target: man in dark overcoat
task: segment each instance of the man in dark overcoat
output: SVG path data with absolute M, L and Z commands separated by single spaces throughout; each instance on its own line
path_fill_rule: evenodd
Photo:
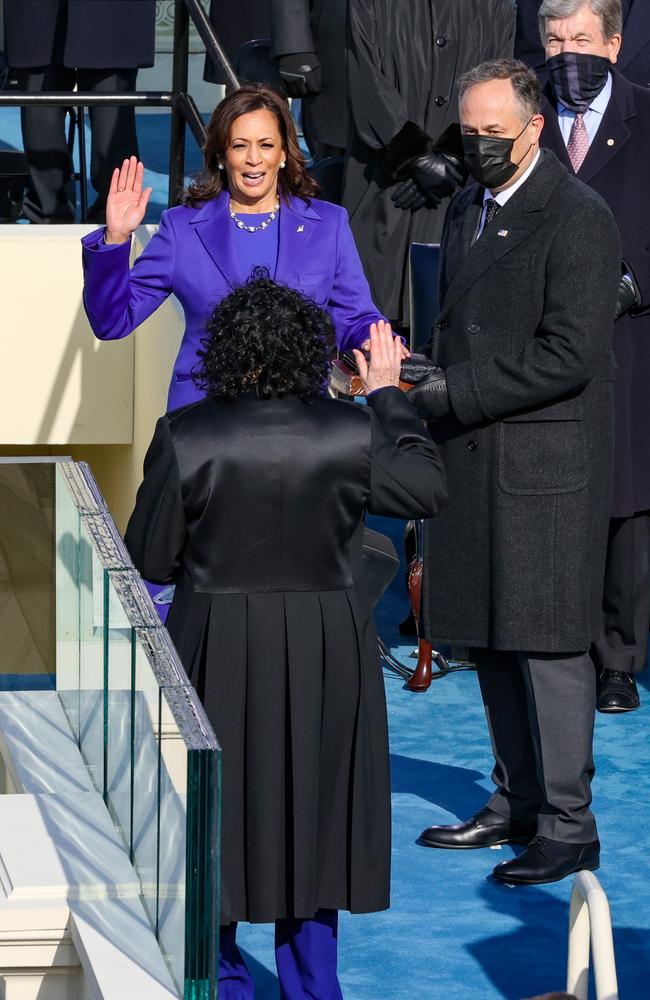
M 494 869 L 495 878 L 511 883 L 550 883 L 578 869 L 598 867 L 599 846 L 591 802 L 595 677 L 588 650 L 601 628 L 600 610 L 613 464 L 613 326 L 620 272 L 620 243 L 614 220 L 602 199 L 570 174 L 551 151 L 539 150 L 541 93 L 534 73 L 519 61 L 502 60 L 480 66 L 460 79 L 460 118 L 467 166 L 475 181 L 456 196 L 448 210 L 441 250 L 440 313 L 432 332 L 430 355 L 439 367 L 410 392 L 412 398 L 439 443 L 448 474 L 449 506 L 436 521 L 427 522 L 424 559 L 423 626 L 427 640 L 468 645 L 476 663 L 494 750 L 496 791 L 478 815 L 457 827 L 431 827 L 422 834 L 422 843 L 432 847 L 465 848 L 524 841 L 527 851 Z
M 346 78 L 346 37 L 348 0 L 271 0 L 271 30 L 274 53 L 278 60 L 280 74 L 290 96 L 302 99 L 302 123 L 305 137 L 313 156 L 317 158 L 341 153 L 346 148 L 348 133 L 348 112 Z
M 398 208 L 391 198 L 405 175 L 427 185 L 431 171 L 433 190 L 449 195 L 455 190 L 456 178 L 451 176 L 447 185 L 436 186 L 435 163 L 422 163 L 422 157 L 431 157 L 431 145 L 457 117 L 455 87 L 457 76 L 483 60 L 511 55 L 514 42 L 515 18 L 512 0 L 362 0 L 349 0 L 348 89 L 352 124 L 345 168 L 343 202 L 350 215 L 352 228 L 375 302 L 382 312 L 399 326 L 409 325 L 408 255 L 411 242 L 439 242 L 447 201 L 435 197 L 416 210 Z
M 647 400 L 650 369 L 650 187 L 647 180 L 650 161 L 650 91 L 631 83 L 614 68 L 621 40 L 620 0 L 609 0 L 610 26 L 587 5 L 580 11 L 590 38 L 576 44 L 571 17 L 552 17 L 556 4 L 550 0 L 540 8 L 545 19 L 546 49 L 550 66 L 560 57 L 582 67 L 588 54 L 602 58 L 605 70 L 598 91 L 582 113 L 588 140 L 583 161 L 571 159 L 571 133 L 576 127 L 577 112 L 557 77 L 546 87 L 543 112 L 547 122 L 542 144 L 553 150 L 566 167 L 605 199 L 615 217 L 621 236 L 625 274 L 621 291 L 621 313 L 614 330 L 614 352 L 616 359 L 616 459 L 603 604 L 604 635 L 593 645 L 592 655 L 598 674 L 598 708 L 604 712 L 629 712 L 640 706 L 635 674 L 644 669 L 647 657 L 650 611 L 650 411 Z
M 645 0 L 622 0 L 623 30 L 623 43 L 618 57 L 617 68 L 628 80 L 641 86 L 650 87 L 650 4 Z M 545 49 L 541 39 L 539 28 L 539 9 L 543 0 L 517 0 L 517 33 L 515 45 L 515 55 L 536 70 L 541 79 L 546 83 Z
M 650 380 L 650 194 L 647 169 L 650 162 L 650 90 L 632 84 L 614 68 L 621 43 L 621 0 L 609 0 L 603 9 L 608 21 L 584 4 L 575 16 L 552 16 L 559 8 L 554 0 L 547 0 L 539 11 L 544 16 L 548 65 L 576 65 L 581 79 L 588 80 L 587 68 L 593 55 L 602 73 L 586 97 L 564 94 L 563 75 L 554 74 L 545 89 L 543 112 L 547 123 L 541 144 L 553 150 L 566 168 L 603 197 L 613 213 L 621 236 L 625 275 L 622 279 L 620 317 L 615 324 L 614 347 L 616 362 L 615 400 L 616 404 L 615 473 L 603 602 L 604 634 L 593 646 L 592 655 L 598 674 L 598 708 L 605 712 L 633 711 L 640 703 L 634 675 L 645 668 L 650 620 L 650 414 L 648 387 Z M 581 118 L 586 130 L 586 145 L 576 160 L 570 136 L 580 125 Z M 574 26 L 577 17 L 588 38 L 576 40 Z
M 134 90 L 138 68 L 154 64 L 156 0 L 39 0 L 38 0 L 4 0 L 6 54 L 9 65 L 16 70 L 19 89 L 31 91 L 72 91 L 76 84 L 81 91 L 126 93 Z M 22 109 L 21 120 L 24 146 L 30 172 L 31 188 L 24 202 L 24 213 L 33 223 L 73 222 L 75 201 L 72 158 L 68 149 L 65 131 L 65 109 L 49 107 Z M 91 181 L 98 195 L 88 214 L 90 221 L 104 222 L 105 203 L 113 168 L 127 157 L 138 154 L 134 108 L 106 107 L 90 109 L 92 134 Z

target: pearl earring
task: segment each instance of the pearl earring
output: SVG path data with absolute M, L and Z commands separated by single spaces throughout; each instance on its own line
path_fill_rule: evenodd
M 218 161 L 217 166 L 219 170 L 224 170 L 225 168 L 223 163 L 219 162 Z
M 280 163 L 280 169 L 284 169 L 286 165 L 286 163 L 283 159 Z

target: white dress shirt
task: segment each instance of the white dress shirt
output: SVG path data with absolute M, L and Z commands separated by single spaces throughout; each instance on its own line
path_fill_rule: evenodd
M 533 171 L 539 159 L 540 151 L 538 150 L 530 165 L 516 182 L 509 187 L 493 195 L 487 187 L 484 191 L 483 202 L 483 209 L 480 224 L 476 238 L 480 237 L 484 228 L 487 208 L 486 207 L 486 202 L 493 199 L 502 207 L 508 202 L 516 192 L 526 181 Z

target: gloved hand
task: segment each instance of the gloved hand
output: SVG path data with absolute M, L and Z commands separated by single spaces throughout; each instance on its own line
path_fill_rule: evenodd
M 406 397 L 414 406 L 419 415 L 426 420 L 435 421 L 447 416 L 451 410 L 447 386 L 446 374 L 444 370 L 434 366 L 428 373 L 421 378 L 413 388 L 406 393 Z
M 430 151 L 415 158 L 406 165 L 408 179 L 399 185 L 390 196 L 396 207 L 415 211 L 427 204 L 437 207 L 446 198 L 453 194 L 457 188 L 465 183 L 465 175 L 462 166 L 454 157 L 431 149 Z
M 283 55 L 278 58 L 278 64 L 279 74 L 284 84 L 287 94 L 293 98 L 297 98 L 319 93 L 322 88 L 322 73 L 319 61 L 314 52 L 306 52 Z
M 623 315 L 627 313 L 631 309 L 641 304 L 635 280 L 631 272 L 626 272 L 621 277 L 619 284 L 616 309 L 615 319 L 619 319 Z
M 440 372 L 441 370 L 426 355 L 419 353 L 411 353 L 411 355 L 402 361 L 400 380 L 411 385 L 415 385 L 426 375 L 432 372 Z

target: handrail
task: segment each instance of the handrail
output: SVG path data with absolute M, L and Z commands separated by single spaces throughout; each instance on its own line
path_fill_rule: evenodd
M 233 90 L 240 86 L 237 76 L 216 35 L 204 8 L 198 0 L 175 0 L 174 15 L 174 39 L 172 91 L 167 91 L 121 93 L 51 92 L 0 91 L 0 107 L 52 106 L 77 109 L 76 116 L 79 134 L 81 205 L 83 222 L 87 213 L 87 179 L 85 165 L 85 123 L 84 108 L 104 105 L 133 107 L 148 106 L 168 106 L 171 111 L 171 123 L 168 200 L 171 206 L 180 202 L 185 173 L 185 139 L 187 125 L 200 148 L 204 145 L 206 133 L 205 125 L 195 102 L 188 92 L 189 24 L 191 18 L 206 48 L 206 53 L 219 67 L 226 80 L 226 89 Z
M 590 950 L 593 958 L 596 1000 L 619 1000 L 612 930 L 611 917 L 608 899 L 597 878 L 590 871 L 581 871 L 576 875 L 570 902 L 568 959 L 567 970 L 567 992 L 574 995 L 577 1000 L 588 1000 Z

